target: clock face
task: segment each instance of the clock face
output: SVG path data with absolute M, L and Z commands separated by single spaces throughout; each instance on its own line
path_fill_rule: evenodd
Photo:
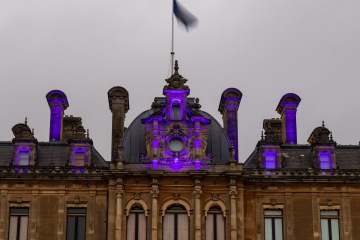
M 169 147 L 171 151 L 175 152 L 179 152 L 183 150 L 184 148 L 184 143 L 182 139 L 177 137 L 172 138 L 169 142 Z

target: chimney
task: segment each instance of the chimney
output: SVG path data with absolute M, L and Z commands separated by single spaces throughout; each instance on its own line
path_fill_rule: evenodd
M 238 160 L 238 128 L 237 113 L 240 102 L 242 97 L 242 93 L 238 89 L 234 88 L 227 88 L 222 94 L 218 110 L 223 116 L 223 123 L 224 129 L 227 135 L 230 145 L 230 147 L 234 147 L 236 151 L 234 157 L 237 162 Z
M 276 109 L 277 112 L 281 115 L 282 127 L 282 143 L 296 144 L 297 142 L 297 135 L 296 116 L 297 108 L 301 100 L 301 98 L 297 95 L 293 93 L 286 93 L 281 99 Z
M 118 147 L 122 140 L 124 135 L 124 129 L 125 115 L 129 109 L 129 97 L 128 93 L 126 89 L 122 87 L 117 86 L 112 88 L 108 91 L 109 107 L 112 113 L 112 135 L 111 160 L 114 164 L 118 160 L 119 156 L 118 155 Z
M 63 118 L 64 110 L 69 106 L 68 101 L 66 96 L 62 91 L 58 90 L 51 90 L 46 96 L 50 109 L 51 114 L 50 117 L 50 128 L 49 141 L 52 142 L 50 141 L 60 142 L 62 138 L 62 132 Z

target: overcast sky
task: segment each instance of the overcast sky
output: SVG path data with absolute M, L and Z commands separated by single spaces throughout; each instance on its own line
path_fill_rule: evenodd
M 242 163 L 253 150 L 260 137 L 263 118 L 279 117 L 275 110 L 280 99 L 285 93 L 294 92 L 302 98 L 297 114 L 298 143 L 305 143 L 312 130 L 324 120 L 338 144 L 360 144 L 360 0 L 178 0 L 199 19 L 198 27 L 187 32 L 175 24 L 175 58 L 179 60 L 180 72 L 187 79 L 191 97 L 199 97 L 203 109 L 222 122 L 221 115 L 217 110 L 221 94 L 226 88 L 236 87 L 244 94 L 238 113 L 239 119 L 239 158 Z M 0 0 L 0 141 L 11 141 L 13 137 L 11 128 L 28 117 L 28 125 L 35 130 L 35 137 L 40 141 L 48 141 L 50 112 L 45 96 L 50 90 L 60 89 L 67 95 L 70 106 L 64 113 L 82 117 L 84 127 L 89 129 L 95 146 L 106 159 L 110 161 L 111 125 L 111 113 L 108 106 L 107 91 L 114 86 L 122 86 L 128 90 L 130 97 L 130 109 L 126 116 L 126 126 L 141 112 L 150 108 L 153 98 L 162 95 L 162 89 L 170 73 L 171 25 L 171 0 Z

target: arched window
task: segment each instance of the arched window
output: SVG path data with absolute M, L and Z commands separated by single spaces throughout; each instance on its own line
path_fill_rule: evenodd
M 170 240 L 188 240 L 189 238 L 189 222 L 186 210 L 183 206 L 177 205 L 172 205 L 166 210 L 163 222 L 163 239 Z
M 146 219 L 144 210 L 142 206 L 136 205 L 131 208 L 128 218 L 127 223 L 127 240 L 146 240 Z
M 218 206 L 214 206 L 209 209 L 209 210 L 207 214 L 206 223 L 206 240 L 225 240 L 225 220 L 223 216 L 222 211 Z
M 172 116 L 171 114 L 172 121 L 173 120 L 181 120 L 182 116 L 181 115 L 181 109 L 180 102 L 178 101 L 174 101 L 172 102 L 171 111 Z

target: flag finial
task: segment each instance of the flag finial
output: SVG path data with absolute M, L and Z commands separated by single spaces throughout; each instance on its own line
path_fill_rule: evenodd
M 175 64 L 174 71 L 175 69 L 175 74 L 178 74 L 178 68 L 179 70 L 178 64 L 178 60 L 175 60 Z

